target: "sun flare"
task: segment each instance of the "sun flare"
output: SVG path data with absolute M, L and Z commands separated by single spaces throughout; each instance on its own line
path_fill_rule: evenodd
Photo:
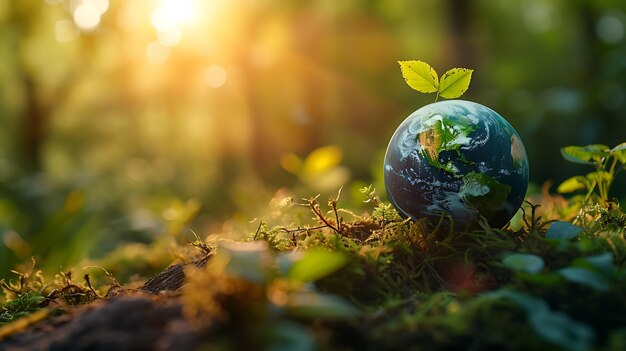
M 191 24 L 195 21 L 198 10 L 198 6 L 196 0 L 162 0 L 152 13 L 151 22 L 154 28 L 158 30 L 162 30 L 187 24 Z

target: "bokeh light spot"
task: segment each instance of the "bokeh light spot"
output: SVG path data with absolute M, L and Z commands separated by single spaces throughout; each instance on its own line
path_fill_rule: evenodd
M 90 3 L 83 3 L 74 10 L 73 15 L 74 21 L 81 30 L 88 31 L 94 30 L 99 25 L 101 18 L 101 13 L 97 7 Z
M 189 23 L 193 21 L 197 10 L 195 2 L 192 0 L 164 0 L 153 12 L 151 18 L 151 22 L 154 28 L 160 31 L 185 23 Z
M 203 80 L 205 84 L 209 87 L 213 88 L 217 88 L 221 87 L 226 83 L 227 79 L 227 74 L 226 70 L 222 67 L 217 65 L 212 65 L 205 69 L 202 74 Z
M 542 1 L 532 1 L 534 2 L 524 3 L 522 7 L 523 20 L 526 27 L 530 32 L 540 34 L 550 30 L 560 22 L 560 14 L 558 10 L 552 7 L 549 3 Z
M 109 6 L 109 0 L 84 0 L 84 3 L 88 4 L 94 7 L 100 14 L 101 15 L 105 13 L 108 10 Z
M 617 16 L 622 13 L 610 13 L 602 16 L 598 22 L 596 26 L 596 33 L 599 39 L 603 42 L 607 44 L 614 44 L 622 40 L 624 36 L 624 24 L 621 18 L 619 18 L 623 16 Z

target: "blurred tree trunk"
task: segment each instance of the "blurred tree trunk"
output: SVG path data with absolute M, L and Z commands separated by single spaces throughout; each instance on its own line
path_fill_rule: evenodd
M 40 100 L 37 96 L 36 85 L 33 78 L 27 74 L 23 74 L 23 79 L 25 94 L 25 104 L 23 112 L 22 128 L 21 133 L 21 147 L 23 151 L 24 163 L 25 168 L 29 171 L 36 172 L 42 170 L 42 159 L 41 154 L 49 120 L 49 110 L 44 108 Z
M 41 150 L 44 142 L 49 116 L 48 112 L 38 95 L 36 78 L 29 72 L 24 61 L 22 45 L 32 32 L 41 12 L 41 7 L 46 4 L 29 1 L 11 2 L 10 12 L 11 16 L 9 22 L 13 29 L 14 36 L 13 41 L 16 70 L 21 80 L 24 98 L 21 116 L 21 122 L 17 137 L 18 150 L 21 150 L 19 157 L 22 165 L 27 171 L 36 172 L 42 169 Z
M 449 59 L 448 64 L 452 67 L 464 67 L 471 68 L 476 67 L 476 55 L 474 46 L 471 40 L 471 31 L 470 22 L 472 14 L 473 0 L 446 0 L 444 11 L 449 32 L 449 39 L 445 57 Z
M 21 159 L 21 164 L 28 172 L 36 172 L 41 171 L 43 167 L 42 152 L 48 132 L 54 104 L 62 103 L 66 99 L 78 76 L 77 67 L 54 88 L 43 91 L 38 80 L 37 72 L 25 62 L 24 45 L 37 30 L 38 23 L 41 19 L 41 14 L 48 5 L 39 1 L 12 1 L 10 24 L 15 34 L 13 40 L 13 49 L 16 72 L 21 81 L 24 98 L 22 107 L 20 128 L 16 137 Z M 94 50 L 85 50 L 88 58 Z
M 597 10 L 595 5 L 583 1 L 581 2 L 576 2 L 578 5 L 578 13 L 581 23 L 581 36 L 579 44 L 581 45 L 580 53 L 582 54 L 583 66 L 581 86 L 591 87 L 595 83 L 594 80 L 595 74 L 600 67 L 599 49 L 596 44 L 598 41 L 596 35 Z

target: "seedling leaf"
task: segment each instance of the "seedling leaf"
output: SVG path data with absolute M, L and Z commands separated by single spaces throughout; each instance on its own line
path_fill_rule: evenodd
M 463 95 L 467 90 L 470 84 L 473 70 L 464 68 L 454 68 L 447 71 L 442 77 L 439 85 L 438 94 L 443 97 L 449 99 L 457 98 Z
M 531 254 L 523 254 L 512 254 L 503 259 L 502 263 L 507 267 L 514 270 L 528 273 L 533 274 L 539 273 L 543 270 L 544 266 L 544 262 L 542 258 L 538 256 Z
M 574 238 L 580 234 L 583 230 L 583 229 L 568 222 L 561 221 L 557 221 L 552 223 L 548 230 L 545 237 L 553 239 L 570 239 Z
M 439 85 L 438 75 L 432 67 L 426 63 L 421 61 L 397 61 L 400 65 L 402 74 L 407 84 L 413 89 L 423 93 L 430 93 L 437 92 Z
M 324 277 L 334 272 L 346 264 L 346 257 L 337 252 L 326 251 L 319 249 L 317 250 L 311 250 L 306 253 L 303 258 L 296 262 L 291 268 L 288 277 L 294 280 L 304 282 L 314 281 Z

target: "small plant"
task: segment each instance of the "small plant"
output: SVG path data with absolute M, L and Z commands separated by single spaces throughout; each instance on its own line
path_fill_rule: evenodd
M 447 99 L 453 99 L 462 96 L 468 89 L 472 76 L 473 70 L 465 68 L 454 68 L 449 70 L 439 79 L 437 72 L 428 64 L 422 61 L 398 61 L 400 65 L 402 74 L 407 84 L 413 89 L 423 93 L 436 93 L 435 102 L 440 96 Z
M 571 200 L 578 201 L 582 208 L 596 204 L 606 207 L 609 205 L 609 197 L 610 189 L 617 175 L 626 168 L 626 142 L 618 145 L 612 149 L 605 145 L 599 144 L 593 144 L 585 146 L 568 146 L 561 149 L 561 154 L 567 161 L 578 164 L 582 164 L 592 166 L 595 170 L 585 175 L 580 175 L 569 178 L 559 185 L 557 189 L 558 193 L 567 193 L 584 192 L 584 194 L 576 197 Z
M 40 291 L 34 290 L 30 290 L 18 296 L 14 299 L 1 306 L 0 307 L 0 325 L 5 324 L 14 320 L 20 318 L 38 310 L 45 305 L 46 299 Z

